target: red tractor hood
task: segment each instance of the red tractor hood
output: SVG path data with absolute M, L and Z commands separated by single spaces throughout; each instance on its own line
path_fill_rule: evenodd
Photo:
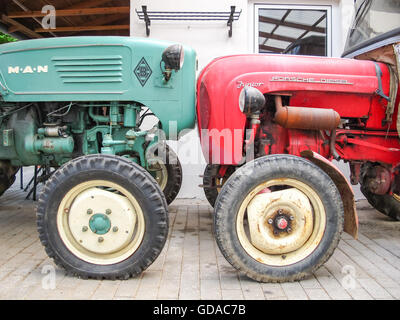
M 379 86 L 377 74 L 377 67 L 381 69 L 382 75 L 381 79 L 383 91 L 388 96 L 389 86 L 389 71 L 385 64 L 350 59 L 315 57 L 307 56 L 251 54 L 221 57 L 214 60 L 203 69 L 198 78 L 197 87 L 197 113 L 199 129 L 215 129 L 245 130 L 246 117 L 240 110 L 238 104 L 239 95 L 244 85 L 255 87 L 265 94 L 291 94 L 290 104 L 305 107 L 333 108 L 343 117 L 362 117 L 368 115 L 372 95 L 374 95 Z M 200 133 L 205 159 L 210 162 L 210 136 L 203 130 Z M 224 160 L 222 155 L 221 163 L 230 164 L 237 164 L 240 159 L 242 151 L 239 146 L 244 140 L 236 141 L 228 148 L 238 147 L 233 160 Z M 218 146 L 222 149 L 227 148 L 225 143 L 213 138 L 214 147 Z

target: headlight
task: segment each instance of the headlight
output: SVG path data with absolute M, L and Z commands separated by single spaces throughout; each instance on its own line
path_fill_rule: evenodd
M 261 110 L 264 106 L 266 101 L 264 95 L 257 89 L 249 86 L 245 86 L 242 90 L 239 96 L 239 107 L 242 112 L 246 114 L 251 114 Z
M 183 65 L 184 59 L 184 50 L 182 45 L 178 44 L 175 44 L 168 47 L 163 51 L 162 56 L 162 61 L 163 61 L 165 65 L 165 69 L 168 70 L 168 69 L 177 71 L 181 69 Z

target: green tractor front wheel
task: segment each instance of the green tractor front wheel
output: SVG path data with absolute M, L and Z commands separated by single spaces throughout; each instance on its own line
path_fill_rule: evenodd
M 128 160 L 118 156 L 102 155 L 90 155 L 74 159 L 57 170 L 47 182 L 39 198 L 37 210 L 37 223 L 40 239 L 50 257 L 54 259 L 55 263 L 75 275 L 85 278 L 110 279 L 125 279 L 139 274 L 155 260 L 164 246 L 168 232 L 167 204 L 164 195 L 155 180 L 143 168 Z

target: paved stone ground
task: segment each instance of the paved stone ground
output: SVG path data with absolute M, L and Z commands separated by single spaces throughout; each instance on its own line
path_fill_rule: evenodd
M 336 299 L 400 299 L 400 222 L 394 222 L 371 208 L 365 200 L 357 203 L 360 220 L 360 235 L 358 241 L 345 234 L 331 259 L 310 278 L 300 282 L 279 284 L 261 284 L 247 278 L 233 269 L 220 254 L 211 232 L 212 216 L 212 208 L 204 202 L 193 200 L 177 200 L 170 207 L 170 233 L 165 247 L 158 259 L 138 278 L 122 281 L 110 281 L 84 280 L 68 276 L 49 259 L 39 241 L 36 229 L 33 200 L 24 200 L 27 193 L 20 189 L 19 179 L 0 199 L 0 299 L 230 299 Z M 50 274 L 55 269 L 55 288 L 51 288 Z

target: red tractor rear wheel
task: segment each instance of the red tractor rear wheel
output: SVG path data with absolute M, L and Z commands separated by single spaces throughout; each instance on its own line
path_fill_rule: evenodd
M 230 166 L 224 170 L 224 175 L 220 175 L 221 165 L 215 164 L 208 164 L 204 170 L 203 179 L 203 183 L 204 193 L 210 205 L 213 207 L 217 198 L 222 186 L 233 172 L 235 171 L 235 166 Z
M 367 190 L 361 185 L 360 189 L 370 204 L 377 210 L 387 216 L 395 220 L 400 221 L 400 199 L 398 195 L 379 195 L 371 193 Z
M 368 175 L 374 167 L 374 164 L 368 163 L 363 165 L 361 169 L 361 176 L 360 189 L 363 194 L 371 205 L 377 210 L 387 216 L 395 220 L 400 221 L 400 196 L 396 194 L 391 195 L 389 194 L 378 194 L 371 192 L 368 187 Z

